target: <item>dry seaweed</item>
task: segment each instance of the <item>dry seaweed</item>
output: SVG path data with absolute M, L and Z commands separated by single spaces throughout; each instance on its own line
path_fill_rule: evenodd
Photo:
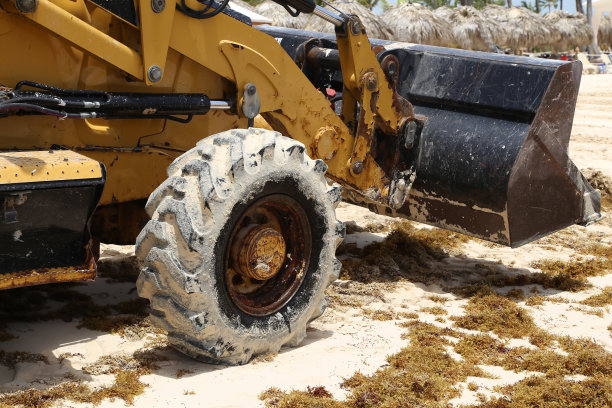
M 176 372 L 176 379 L 180 379 L 181 378 L 186 374 L 193 374 L 194 372 L 194 371 L 187 369 L 178 369 Z
M 525 299 L 525 295 L 522 289 L 516 288 L 510 290 L 504 295 L 507 297 L 514 300 L 523 300 Z
M 539 306 L 544 304 L 544 301 L 548 300 L 547 297 L 539 295 L 529 297 L 525 302 L 525 305 L 530 306 Z
M 363 283 L 380 282 L 395 282 L 408 277 L 413 280 L 416 276 L 420 276 L 420 281 L 424 281 L 430 277 L 431 268 L 430 263 L 447 257 L 450 250 L 470 239 L 462 235 L 439 229 L 416 229 L 410 222 L 402 221 L 390 225 L 391 232 L 383 241 L 373 243 L 361 249 L 354 247 L 347 251 L 359 256 L 360 260 L 353 260 L 343 261 L 343 267 L 341 273 L 341 279 L 349 279 Z
M 416 313 L 414 312 L 405 312 L 403 313 L 399 313 L 398 316 L 407 319 L 418 319 L 419 317 L 420 316 Z
M 449 313 L 444 308 L 437 306 L 433 307 L 424 307 L 419 310 L 419 312 L 432 314 L 433 315 L 438 315 L 438 316 L 442 315 L 446 315 Z
M 16 364 L 26 362 L 42 362 L 48 365 L 48 360 L 46 356 L 38 353 L 32 353 L 21 351 L 14 351 L 10 352 L 2 350 L 0 350 L 0 364 L 10 368 L 15 368 Z
M 536 331 L 539 330 L 525 309 L 521 308 L 514 301 L 497 294 L 493 293 L 471 298 L 465 309 L 465 315 L 451 318 L 455 321 L 456 326 L 466 329 L 484 331 L 491 331 L 502 337 L 510 338 L 508 337 L 521 338 L 527 336 Z
M 277 388 L 271 388 L 261 393 L 258 397 L 265 402 L 266 407 L 283 408 L 339 408 L 345 405 L 341 402 L 337 401 L 332 398 L 330 393 L 323 387 L 308 387 L 307 391 L 293 391 L 286 393 Z
M 571 306 L 570 305 L 569 310 L 575 310 L 585 314 L 593 315 L 598 317 L 603 318 L 604 316 L 603 310 L 598 308 L 591 308 L 579 307 Z
M 579 258 L 568 262 L 557 260 L 541 260 L 533 263 L 532 267 L 542 269 L 542 272 L 553 277 L 564 276 L 580 281 L 586 282 L 586 278 L 590 277 L 606 275 L 612 271 L 612 245 L 598 243 L 579 246 L 575 248 L 579 253 L 591 256 L 586 259 Z
M 409 345 L 388 359 L 389 366 L 379 369 L 374 375 L 366 376 L 358 372 L 344 381 L 343 386 L 352 391 L 345 401 L 332 400 L 327 393 L 320 397 L 314 397 L 312 387 L 305 391 L 293 391 L 286 393 L 274 388 L 266 391 L 260 395 L 268 407 L 354 407 L 445 406 L 447 401 L 460 393 L 454 386 L 457 382 L 466 380 L 468 376 L 486 376 L 480 369 L 466 362 L 453 359 L 445 349 L 451 344 L 444 336 L 456 333 L 454 331 L 415 321 L 409 325 L 410 329 L 408 336 L 410 340 Z
M 368 311 L 364 310 L 364 314 L 369 315 L 373 320 L 382 321 L 389 321 L 394 319 L 394 314 L 388 311 L 379 310 L 373 311 Z
M 94 363 L 84 366 L 82 370 L 85 374 L 95 375 L 110 374 L 114 375 L 114 382 L 108 386 L 104 386 L 93 389 L 88 385 L 77 381 L 69 381 L 47 389 L 32 389 L 8 393 L 0 396 L 0 407 L 3 404 L 11 406 L 20 405 L 27 407 L 46 408 L 61 400 L 66 400 L 97 405 L 105 399 L 113 400 L 119 398 L 131 406 L 135 397 L 143 393 L 146 386 L 140 381 L 140 377 L 150 373 L 159 367 L 157 363 L 168 359 L 164 354 L 170 347 L 162 347 L 164 348 L 140 350 L 131 355 L 117 354 L 102 356 Z M 40 361 L 47 362 L 44 356 L 16 352 L 18 354 L 8 357 L 4 353 L 9 365 L 24 361 Z M 76 355 L 66 353 L 60 356 L 60 360 Z
M 140 374 L 135 371 L 120 371 L 115 374 L 114 382 L 109 386 L 105 386 L 92 390 L 91 387 L 80 382 L 66 382 L 56 386 L 46 389 L 32 389 L 4 394 L 0 398 L 0 406 L 22 406 L 30 408 L 46 408 L 52 406 L 56 401 L 67 400 L 80 403 L 88 403 L 97 405 L 105 399 L 115 400 L 117 397 L 123 400 L 130 406 L 133 402 L 135 397 L 143 393 L 146 385 L 139 381 Z
M 454 348 L 456 352 L 460 354 L 470 363 L 475 365 L 482 364 L 495 365 L 518 372 L 523 371 L 544 372 L 547 376 L 580 375 L 590 376 L 599 375 L 608 376 L 612 375 L 612 355 L 601 346 L 594 342 L 587 339 L 575 339 L 568 337 L 552 337 L 567 354 L 562 354 L 551 349 L 519 347 L 509 348 L 506 343 L 485 334 L 474 335 L 462 334 Z
M 612 304 L 612 287 L 605 287 L 600 294 L 591 296 L 579 303 L 594 307 L 601 307 Z
M 0 342 L 7 342 L 18 338 L 18 336 L 12 334 L 4 331 L 0 331 Z
M 476 392 L 474 391 L 476 391 L 480 388 L 479 387 L 476 383 L 472 382 L 470 382 L 469 384 L 468 382 L 467 388 L 468 390 Z
M 66 284 L 56 284 L 37 287 L 20 288 L 8 291 L 0 298 L 0 327 L 10 322 L 31 322 L 58 319 L 69 322 L 75 319 L 79 320 L 78 327 L 124 335 L 139 336 L 159 332 L 146 320 L 148 304 L 146 300 L 137 298 L 111 305 L 99 305 L 88 295 L 74 290 L 79 284 L 71 283 Z
M 158 362 L 169 360 L 164 354 L 171 348 L 165 347 L 161 348 L 140 350 L 131 355 L 123 354 L 114 354 L 101 356 L 93 363 L 87 365 L 82 368 L 83 372 L 90 375 L 113 374 L 120 372 L 127 371 L 136 372 L 142 375 L 148 374 L 159 368 Z
M 531 376 L 514 384 L 502 387 L 498 390 L 506 396 L 493 399 L 480 405 L 481 408 L 517 408 L 530 407 L 553 408 L 561 407 L 566 408 L 601 407 L 609 407 L 612 400 L 612 381 L 609 377 L 598 376 L 580 381 L 569 380 L 562 377 L 552 376 Z
M 128 256 L 130 257 L 125 257 L 109 259 L 102 259 L 98 261 L 98 277 L 106 278 L 108 283 L 125 282 L 136 282 L 140 271 L 138 260 L 136 256 Z
M 114 382 L 110 385 L 93 389 L 89 386 L 78 381 L 66 382 L 47 389 L 32 389 L 5 394 L 0 397 L 0 403 L 12 406 L 19 405 L 44 408 L 51 406 L 57 401 L 66 400 L 97 405 L 104 399 L 114 400 L 118 398 L 124 400 L 128 405 L 132 404 L 136 396 L 142 394 L 146 385 L 140 381 L 140 376 L 147 374 L 158 368 L 157 362 L 168 359 L 161 353 L 167 349 L 145 350 L 138 351 L 132 355 L 114 355 L 102 356 L 94 363 L 83 367 L 83 372 L 90 375 L 114 374 Z M 44 358 L 30 355 L 26 358 L 47 362 Z M 70 356 L 64 355 L 59 357 L 66 358 Z M 19 359 L 23 360 L 23 354 Z
M 330 306 L 334 308 L 342 307 L 359 308 L 363 305 L 378 301 L 385 302 L 384 293 L 392 287 L 387 283 L 378 283 L 364 284 L 359 282 L 349 281 L 338 281 L 326 289 L 326 296 Z

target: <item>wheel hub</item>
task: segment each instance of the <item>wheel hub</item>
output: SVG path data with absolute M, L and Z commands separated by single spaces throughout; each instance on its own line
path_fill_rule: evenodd
M 307 215 L 301 204 L 290 196 L 283 194 L 271 194 L 257 200 L 249 205 L 236 220 L 225 251 L 225 285 L 234 304 L 245 313 L 255 316 L 263 316 L 275 313 L 287 303 L 299 289 L 308 271 L 312 247 L 311 229 Z
M 285 259 L 286 249 L 286 243 L 281 233 L 270 227 L 266 226 L 253 226 L 239 242 L 238 259 L 238 272 L 245 277 L 260 280 L 267 280 L 276 275 L 282 266 Z

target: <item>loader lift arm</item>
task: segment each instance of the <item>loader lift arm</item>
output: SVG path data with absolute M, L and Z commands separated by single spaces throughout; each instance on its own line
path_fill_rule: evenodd
M 163 78 L 168 48 L 172 48 L 207 67 L 236 84 L 235 111 L 244 115 L 246 88 L 250 83 L 255 84 L 261 105 L 259 111 L 274 129 L 304 143 L 309 149 L 311 157 L 324 159 L 329 166 L 328 175 L 340 183 L 359 192 L 370 201 L 388 206 L 393 180 L 373 159 L 371 152 L 375 128 L 394 137 L 403 130 L 408 122 L 415 120 L 410 104 L 393 91 L 370 44 L 362 24 L 356 17 L 337 16 L 317 6 L 315 14 L 324 16 L 337 24 L 338 41 L 346 87 L 343 120 L 336 115 L 323 95 L 315 89 L 273 39 L 222 13 L 205 21 L 191 18 L 169 5 L 161 9 L 154 9 L 149 1 L 138 2 L 139 24 L 142 45 L 139 52 L 98 30 L 52 1 L 40 0 L 37 5 L 21 15 L 61 36 L 78 47 L 106 61 L 135 79 L 143 81 L 153 89 Z M 357 103 L 360 107 L 360 122 L 355 129 L 350 126 L 358 114 L 348 107 Z M 19 12 L 10 1 L 0 0 L 4 9 Z M 323 158 L 318 153 L 318 146 L 331 145 Z M 194 48 L 193 39 L 195 32 L 200 45 Z M 305 119 L 312 116 L 319 118 L 316 122 L 309 122 Z

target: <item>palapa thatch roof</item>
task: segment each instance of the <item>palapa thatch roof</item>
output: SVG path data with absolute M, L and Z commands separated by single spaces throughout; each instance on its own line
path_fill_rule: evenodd
M 556 42 L 550 44 L 555 49 L 559 50 L 571 47 L 586 45 L 590 44 L 593 39 L 593 31 L 591 25 L 588 24 L 586 16 L 580 13 L 570 13 L 560 10 L 555 10 L 548 13 L 543 17 L 550 23 L 556 35 Z
M 522 7 L 514 7 L 507 9 L 505 13 L 494 7 L 488 6 L 489 11 L 485 11 L 485 14 L 499 31 L 495 37 L 502 37 L 497 39 L 499 45 L 509 47 L 516 50 L 526 47 L 540 46 L 550 44 L 555 42 L 550 23 L 538 14 L 533 12 L 526 8 Z
M 410 3 L 406 2 L 393 7 L 383 12 L 382 17 L 394 34 L 394 40 L 420 44 L 437 45 L 446 45 L 450 43 L 452 36 L 452 31 L 448 22 L 433 13 L 432 11 L 418 3 Z
M 603 15 L 600 24 L 598 28 L 597 41 L 599 46 L 603 47 L 612 48 L 612 22 L 609 16 Z
M 231 8 L 231 3 L 233 3 L 241 7 L 250 11 L 255 11 L 255 7 L 254 7 L 245 1 L 241 0 L 231 0 L 230 5 Z
M 297 17 L 292 16 L 281 6 L 273 1 L 267 0 L 255 7 L 255 12 L 269 18 L 273 21 L 272 25 L 283 27 L 299 29 L 305 29 L 309 16 L 302 13 Z
M 489 23 L 493 40 L 497 45 L 504 46 L 510 34 L 508 20 L 508 8 L 497 5 L 487 5 L 484 9 L 480 10 Z
M 473 7 L 469 6 L 462 6 L 454 8 L 444 6 L 435 10 L 434 14 L 440 17 L 449 23 L 452 31 L 452 40 L 450 45 L 466 49 L 485 51 L 491 51 L 494 46 L 490 25 L 481 13 Z
M 370 10 L 355 0 L 335 0 L 329 4 L 345 13 L 358 16 L 365 27 L 368 37 L 373 38 L 385 39 L 389 40 L 393 39 L 393 32 L 387 26 L 381 17 L 375 14 Z M 309 30 L 323 32 L 334 32 L 334 26 L 330 23 L 314 15 L 310 15 L 306 29 Z M 326 8 L 333 12 L 337 13 L 332 7 L 326 6 Z

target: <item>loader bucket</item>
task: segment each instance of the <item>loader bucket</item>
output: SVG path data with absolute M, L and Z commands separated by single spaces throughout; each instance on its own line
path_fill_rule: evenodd
M 600 193 L 592 188 L 568 156 L 569 141 L 582 68 L 580 62 L 568 62 L 416 46 L 409 50 L 398 49 L 391 51 L 400 59 L 399 93 L 413 103 L 416 112 L 427 118 L 421 136 L 415 182 L 408 201 L 399 211 L 411 218 L 492 241 L 516 247 L 575 223 L 586 224 L 600 217 Z
M 405 203 L 395 214 L 415 220 L 509 246 L 516 247 L 573 224 L 587 224 L 600 218 L 600 192 L 592 188 L 568 156 L 568 147 L 581 73 L 581 63 L 521 57 L 377 40 L 371 42 L 386 49 L 378 54 L 379 61 L 389 54 L 394 54 L 399 62 L 397 92 L 413 104 L 416 114 L 424 116 L 425 121 L 416 146 L 417 154 L 400 155 L 415 161 L 416 177 Z M 296 49 L 307 40 L 318 38 L 328 48 L 334 48 L 336 38 L 325 34 L 269 27 L 262 30 L 275 37 L 290 55 L 296 59 Z M 329 60 L 319 62 L 316 66 L 324 68 L 332 86 L 339 76 L 332 71 L 340 66 Z M 326 59 L 333 59 L 336 54 L 325 51 Z M 325 76 L 319 69 L 316 81 Z

